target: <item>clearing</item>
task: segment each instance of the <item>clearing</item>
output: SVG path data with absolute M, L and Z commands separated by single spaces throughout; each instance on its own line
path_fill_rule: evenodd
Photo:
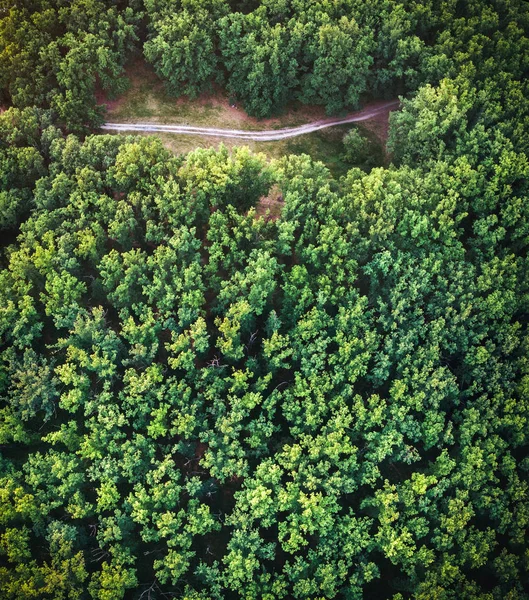
M 140 122 L 147 129 L 149 124 L 236 130 L 242 132 L 284 129 L 331 121 L 321 106 L 306 106 L 295 102 L 281 115 L 267 119 L 258 119 L 247 115 L 241 107 L 231 105 L 225 92 L 218 88 L 193 100 L 183 97 L 175 98 L 167 94 L 163 84 L 154 71 L 142 58 L 136 58 L 125 71 L 131 82 L 129 90 L 115 100 L 109 100 L 99 93 L 98 101 L 107 105 L 106 121 L 123 124 L 123 130 L 127 124 L 133 125 Z M 307 154 L 327 165 L 335 177 L 345 174 L 352 165 L 343 161 L 343 137 L 352 125 L 341 125 L 278 141 L 252 140 L 222 137 L 204 132 L 199 135 L 193 135 L 178 133 L 156 132 L 166 146 L 176 153 L 184 153 L 200 147 L 217 147 L 222 143 L 229 148 L 242 143 L 255 152 L 262 152 L 271 158 L 277 158 L 286 154 Z M 372 118 L 356 125 L 362 134 L 368 138 L 377 156 L 377 164 L 384 165 L 389 161 L 385 149 L 389 111 L 396 106 L 381 102 L 372 106 L 379 108 Z M 133 131 L 128 133 L 144 135 L 152 132 Z

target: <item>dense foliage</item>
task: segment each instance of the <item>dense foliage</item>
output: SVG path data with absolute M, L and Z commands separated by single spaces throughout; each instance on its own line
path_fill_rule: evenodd
M 79 2 L 2 3 L 0 77 L 6 102 L 16 104 L 0 115 L 0 447 L 0 595 L 1 599 L 100 600 L 182 598 L 187 600 L 266 599 L 516 600 L 529 598 L 529 332 L 529 108 L 526 4 L 517 1 L 420 3 L 353 2 L 145 0 L 146 53 L 174 91 L 192 95 L 217 76 L 253 111 L 265 115 L 294 94 L 334 110 L 355 104 L 365 91 L 415 90 L 391 118 L 389 145 L 394 162 L 388 169 L 372 168 L 364 139 L 354 130 L 345 137 L 346 152 L 365 166 L 338 180 L 307 156 L 290 156 L 271 163 L 243 149 L 200 150 L 175 158 L 154 138 L 65 135 L 64 127 L 81 132 L 100 117 L 93 95 L 97 85 L 118 89 L 124 51 L 140 31 L 140 4 Z M 272 192 L 284 203 L 278 220 L 262 214 L 261 198 Z M 70 66 L 78 84 L 60 76 Z M 90 51 L 115 57 L 98 63 Z
M 526 532 L 529 518 L 527 480 L 527 307 L 528 162 L 507 144 L 487 161 L 447 155 L 426 171 L 408 166 L 365 174 L 354 170 L 339 184 L 309 158 L 289 157 L 269 167 L 246 151 L 197 151 L 184 158 L 171 158 L 156 140 L 91 136 L 83 143 L 48 126 L 39 139 L 43 116 L 11 142 L 11 151 L 35 162 L 33 208 L 15 244 L 8 246 L 1 278 L 2 394 L 6 401 L 2 413 L 2 551 L 10 565 L 0 569 L 3 598 L 85 597 L 121 598 L 125 589 L 175 592 L 185 598 L 361 598 L 363 591 L 380 597 L 413 591 L 417 598 L 489 598 L 519 597 L 527 581 Z M 285 205 L 279 221 L 256 218 L 254 205 L 275 181 L 282 187 Z M 406 108 L 398 120 L 402 140 L 409 113 Z M 2 117 L 3 125 L 20 114 L 11 110 Z
M 73 131 L 83 131 L 88 126 L 99 126 L 103 120 L 102 106 L 97 105 L 95 94 L 97 86 L 111 95 L 117 94 L 125 88 L 127 82 L 123 75 L 123 65 L 137 38 L 137 25 L 140 14 L 134 10 L 138 2 L 114 2 L 107 0 L 5 0 L 0 3 L 0 103 L 22 108 L 30 106 L 51 108 L 59 121 Z
M 173 93 L 194 95 L 210 85 L 214 78 L 224 78 L 228 91 L 242 102 L 249 113 L 263 118 L 278 110 L 294 97 L 305 103 L 324 105 L 329 113 L 357 107 L 363 97 L 393 97 L 398 93 L 416 90 L 421 83 L 437 84 L 443 77 L 454 76 L 464 69 L 467 75 L 477 69 L 479 78 L 495 76 L 502 70 L 511 74 L 502 84 L 509 87 L 514 79 L 522 79 L 528 68 L 527 34 L 529 26 L 529 6 L 522 0 L 463 1 L 369 0 L 264 0 L 260 2 L 237 2 L 222 0 L 144 0 L 149 26 L 145 54 Z M 524 82 L 525 98 L 529 95 Z
M 123 66 L 136 50 L 144 53 L 173 95 L 186 94 L 192 98 L 215 82 L 223 83 L 233 98 L 241 101 L 248 112 L 262 118 L 280 110 L 294 97 L 305 103 L 324 105 L 329 114 L 358 107 L 361 100 L 370 97 L 390 97 L 415 90 L 426 83 L 437 85 L 442 79 L 464 73 L 467 80 L 489 82 L 504 73 L 499 90 L 494 86 L 489 92 L 496 94 L 503 92 L 509 101 L 529 97 L 527 88 L 529 8 L 525 0 L 424 1 L 364 0 L 265 0 L 261 2 L 229 0 L 74 0 L 46 0 L 32 1 L 6 0 L 0 6 L 0 103 L 18 107 L 35 106 L 54 109 L 57 118 L 72 131 L 82 132 L 85 127 L 101 124 L 102 106 L 97 104 L 95 93 L 99 90 L 114 95 L 124 89 Z

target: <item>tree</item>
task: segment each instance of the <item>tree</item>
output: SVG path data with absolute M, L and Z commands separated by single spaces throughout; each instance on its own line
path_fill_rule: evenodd
M 206 3 L 187 0 L 182 3 L 181 11 L 175 12 L 172 5 L 152 7 L 151 36 L 144 46 L 144 52 L 148 61 L 154 64 L 158 74 L 165 80 L 168 91 L 175 96 L 184 94 L 194 99 L 200 92 L 209 88 L 213 79 L 220 83 L 222 74 L 217 53 L 216 27 L 218 19 L 227 12 L 228 7 L 223 0 L 213 0 Z
M 314 40 L 309 48 L 314 57 L 314 63 L 310 73 L 306 75 L 302 87 L 301 98 L 304 103 L 313 103 L 324 104 L 328 113 L 333 114 L 347 108 L 357 108 L 362 93 L 366 90 L 369 68 L 373 61 L 371 54 L 374 42 L 373 37 L 361 29 L 354 19 L 348 19 L 344 16 L 335 24 L 324 24 L 316 31 Z
M 234 98 L 241 98 L 248 113 L 260 117 L 267 117 L 284 107 L 298 80 L 298 64 L 296 58 L 296 49 L 286 29 L 279 23 L 274 26 L 269 25 L 259 14 L 244 15 L 236 13 L 222 18 L 219 22 L 220 49 L 228 72 L 227 90 Z
M 361 88 L 367 94 L 414 89 L 392 121 L 390 139 L 396 162 L 388 168 L 352 169 L 339 181 L 306 154 L 269 161 L 246 150 L 201 150 L 175 157 L 152 138 L 66 135 L 51 123 L 57 115 L 39 108 L 11 109 L 0 115 L 1 195 L 8 229 L 0 257 L 0 523 L 0 596 L 8 598 L 108 598 L 182 596 L 192 600 L 241 596 L 249 598 L 524 598 L 527 581 L 528 484 L 527 245 L 529 228 L 526 81 L 526 10 L 521 2 L 444 4 L 279 1 L 206 5 L 190 1 L 147 0 L 152 43 L 165 24 L 219 11 L 206 30 L 220 64 L 229 62 L 228 77 L 240 97 L 267 111 L 296 95 L 313 76 L 322 79 L 311 100 L 345 106 Z M 81 130 L 95 81 L 118 90 L 121 52 L 130 36 L 127 6 L 82 1 L 73 3 L 19 2 L 0 18 L 0 77 L 7 102 L 49 104 L 53 96 Z M 256 206 L 274 183 L 285 202 L 278 220 L 262 217 Z M 361 141 L 353 133 L 347 141 L 358 149 Z

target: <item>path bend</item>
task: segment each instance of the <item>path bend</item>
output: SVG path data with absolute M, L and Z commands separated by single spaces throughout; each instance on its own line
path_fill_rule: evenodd
M 299 136 L 329 127 L 356 122 L 368 120 L 389 109 L 396 108 L 399 104 L 398 99 L 384 104 L 378 104 L 373 107 L 369 107 L 339 119 L 323 119 L 297 127 L 265 130 L 260 131 L 214 128 L 183 125 L 165 125 L 153 123 L 117 123 L 109 122 L 100 127 L 105 130 L 122 131 L 159 132 L 232 138 L 244 140 L 263 141 L 276 141 Z

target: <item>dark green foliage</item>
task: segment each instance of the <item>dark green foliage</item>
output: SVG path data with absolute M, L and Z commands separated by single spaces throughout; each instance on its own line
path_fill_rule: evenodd
M 102 107 L 98 106 L 95 97 L 96 84 L 109 94 L 116 94 L 123 90 L 126 83 L 122 76 L 124 62 L 136 38 L 136 28 L 141 13 L 135 12 L 132 7 L 123 7 L 118 3 L 95 0 L 75 0 L 69 3 L 58 0 L 44 0 L 36 2 L 23 2 L 8 0 L 3 2 L 0 14 L 0 103 L 20 107 L 34 106 L 53 109 L 58 122 L 73 131 L 84 132 L 88 127 L 99 126 L 103 119 Z
M 147 60 L 155 66 L 157 72 L 166 82 L 167 89 L 176 96 L 185 94 L 192 98 L 208 87 L 215 78 L 219 82 L 221 73 L 218 58 L 214 28 L 216 21 L 230 9 L 223 0 L 196 0 L 170 1 L 147 0 L 146 4 L 150 18 L 150 27 L 152 34 L 144 46 L 144 52 Z
M 261 117 L 269 116 L 296 98 L 305 103 L 324 105 L 329 114 L 357 108 L 362 98 L 368 96 L 391 98 L 399 93 L 413 91 L 426 82 L 436 86 L 443 77 L 454 77 L 463 70 L 466 77 L 488 83 L 487 93 L 517 108 L 522 101 L 526 84 L 516 85 L 528 77 L 528 43 L 529 11 L 525 2 L 518 0 L 465 3 L 404 0 L 398 3 L 391 0 L 316 2 L 312 0 L 248 3 L 213 0 L 197 3 L 193 0 L 150 0 L 145 3 L 150 24 L 145 54 L 173 93 L 194 95 L 214 80 L 225 78 L 228 92 L 243 103 L 248 113 Z M 491 85 L 501 72 L 504 76 L 500 86 Z
M 61 132 L 52 125 L 52 116 L 49 111 L 33 108 L 28 108 L 21 110 L 11 108 L 4 113 L 0 121 L 0 231 L 5 236 L 16 231 L 20 223 L 28 216 L 30 208 L 34 202 L 32 191 L 38 179 L 42 177 L 46 172 L 45 166 L 48 156 L 50 145 L 54 139 L 61 136 Z

